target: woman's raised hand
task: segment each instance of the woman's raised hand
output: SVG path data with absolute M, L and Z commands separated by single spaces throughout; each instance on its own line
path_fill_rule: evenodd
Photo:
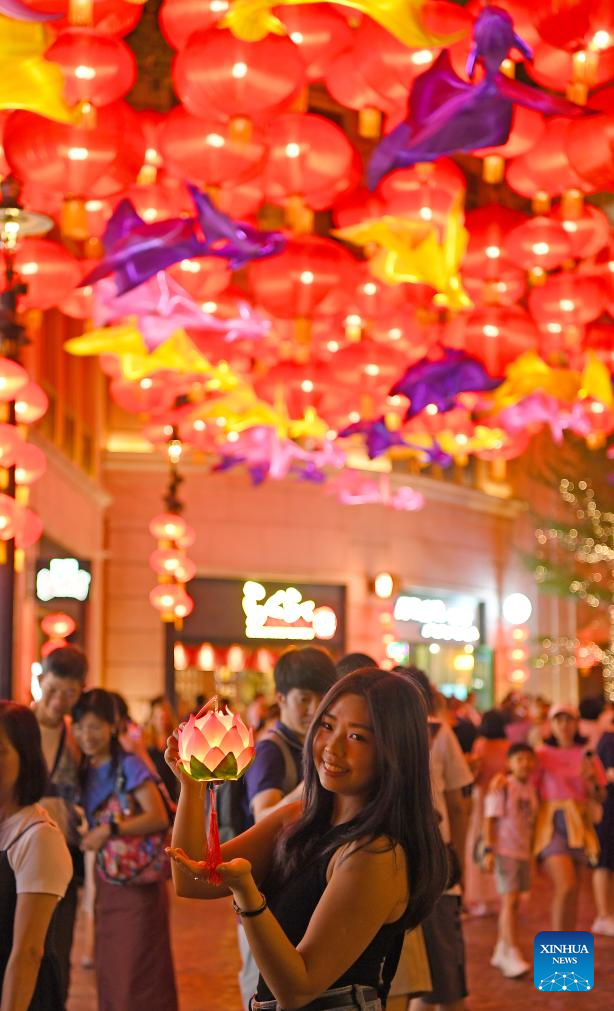
M 168 737 L 164 757 L 166 763 L 182 785 L 188 781 L 192 782 L 188 776 L 184 772 L 179 757 L 177 732 L 183 724 L 179 724 L 181 725 Z

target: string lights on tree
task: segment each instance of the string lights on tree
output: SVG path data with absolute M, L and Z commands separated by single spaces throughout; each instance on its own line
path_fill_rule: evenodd
M 552 523 L 539 525 L 535 531 L 537 553 L 529 558 L 538 585 L 542 591 L 574 599 L 581 605 L 607 616 L 609 638 L 607 644 L 567 637 L 547 637 L 541 640 L 541 653 L 535 660 L 538 669 L 547 666 L 576 665 L 581 668 L 601 664 L 603 669 L 604 690 L 607 697 L 614 700 L 614 512 L 601 509 L 590 482 L 582 480 L 575 483 L 566 478 L 560 480 L 559 491 L 562 502 L 574 517 L 570 523 Z

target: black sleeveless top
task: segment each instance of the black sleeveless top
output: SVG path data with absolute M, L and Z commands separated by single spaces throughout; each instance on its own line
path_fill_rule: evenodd
M 327 885 L 326 872 L 334 851 L 306 865 L 290 880 L 279 886 L 273 874 L 261 885 L 269 906 L 291 943 L 296 947 L 302 939 L 315 909 Z M 399 920 L 383 925 L 368 946 L 354 963 L 330 985 L 330 989 L 355 984 L 372 987 L 381 991 L 383 965 L 387 955 L 395 947 L 395 943 L 404 932 L 405 913 Z M 260 975 L 256 995 L 257 1000 L 275 1000 L 264 979 Z M 338 826 L 342 831 L 347 826 Z

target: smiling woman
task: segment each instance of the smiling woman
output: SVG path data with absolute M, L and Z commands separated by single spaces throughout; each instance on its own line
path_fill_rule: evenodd
M 256 993 L 251 1002 L 252 1011 L 268 1011 L 280 1007 L 292 1009 L 360 1008 L 364 1011 L 379 1011 L 396 964 L 404 930 L 418 924 L 429 913 L 445 884 L 447 863 L 431 799 L 426 711 L 418 690 L 406 678 L 369 667 L 346 676 L 331 687 L 317 711 L 306 738 L 304 757 L 304 807 L 294 803 L 278 809 L 246 832 L 222 846 L 221 887 L 208 883 L 206 861 L 201 860 L 204 835 L 203 814 L 198 791 L 180 770 L 175 736 L 169 738 L 166 758 L 183 785 L 173 834 L 174 882 L 179 895 L 205 899 L 231 895 L 261 973 Z

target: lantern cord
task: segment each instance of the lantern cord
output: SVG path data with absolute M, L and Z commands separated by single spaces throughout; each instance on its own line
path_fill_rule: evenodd
M 221 849 L 217 817 L 215 784 L 211 781 L 208 785 L 209 807 L 208 843 L 207 864 L 209 875 L 208 879 L 210 884 L 221 884 L 222 880 L 217 868 L 221 861 Z

